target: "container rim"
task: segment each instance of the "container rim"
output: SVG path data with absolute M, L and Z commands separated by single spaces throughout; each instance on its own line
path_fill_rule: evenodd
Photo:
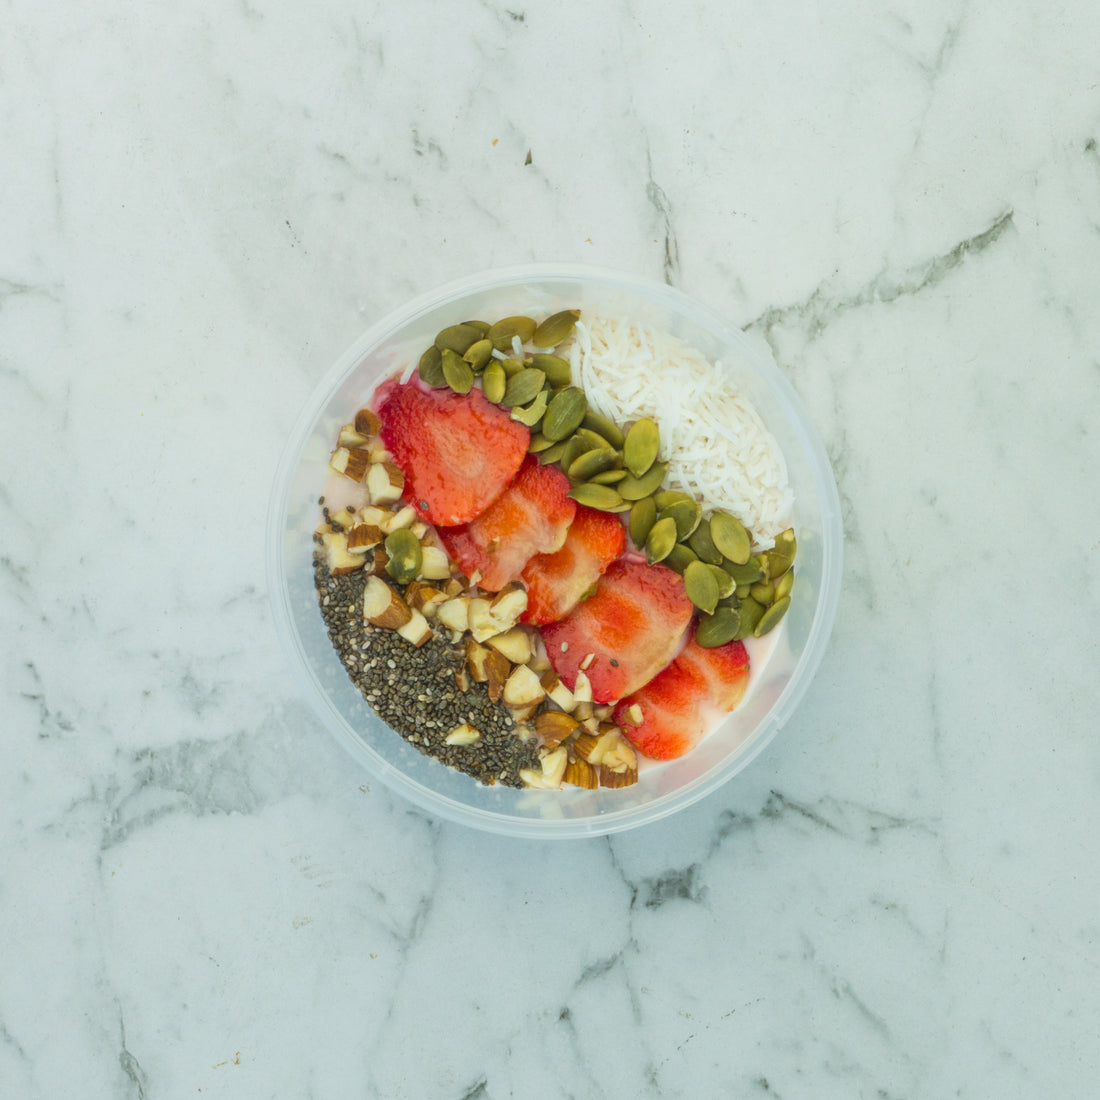
M 843 563 L 843 527 L 839 493 L 825 447 L 797 392 L 775 363 L 761 355 L 743 331 L 707 305 L 673 287 L 611 268 L 576 263 L 544 262 L 488 269 L 436 286 L 383 315 L 352 343 L 318 382 L 304 403 L 288 436 L 272 482 L 266 533 L 266 563 L 268 592 L 280 645 L 316 713 L 354 759 L 387 785 L 424 810 L 446 820 L 503 835 L 521 838 L 568 839 L 608 835 L 655 822 L 704 798 L 750 764 L 768 746 L 798 706 L 823 659 L 839 603 Z M 286 579 L 285 533 L 289 512 L 289 490 L 311 432 L 332 394 L 377 343 L 421 314 L 466 294 L 534 280 L 584 281 L 633 292 L 695 318 L 743 353 L 769 386 L 800 435 L 812 459 L 811 474 L 821 507 L 821 589 L 802 655 L 777 703 L 753 734 L 750 745 L 682 787 L 646 804 L 582 819 L 536 819 L 495 812 L 464 804 L 415 782 L 354 736 L 307 662 L 292 614 Z

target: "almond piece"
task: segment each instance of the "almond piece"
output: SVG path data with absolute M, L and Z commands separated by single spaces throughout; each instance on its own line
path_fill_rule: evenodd
M 469 630 L 477 642 L 484 642 L 493 635 L 501 633 L 491 614 L 491 605 L 489 599 L 478 597 L 470 601 L 468 611 Z
M 551 748 L 555 747 L 572 735 L 578 730 L 579 724 L 572 716 L 561 711 L 551 710 L 545 710 L 536 717 L 535 724 L 536 732 L 547 746 Z
M 463 723 L 447 734 L 444 740 L 447 745 L 468 745 L 473 744 L 480 740 L 481 734 L 479 730 L 468 723 Z
M 356 516 L 358 521 L 376 526 L 385 531 L 386 525 L 393 515 L 392 511 L 372 505 L 364 505 L 358 509 Z
M 347 544 L 348 550 L 354 553 L 365 553 L 383 541 L 384 535 L 380 528 L 371 524 L 357 523 L 347 531 Z
M 381 575 L 386 573 L 386 568 L 389 561 L 389 556 L 382 544 L 374 547 L 367 555 L 367 559 L 365 570 L 372 575 Z
M 530 659 L 533 653 L 532 637 L 524 627 L 516 626 L 502 633 L 495 634 L 485 639 L 486 644 L 500 652 L 515 664 L 526 664 Z M 531 672 L 538 681 L 537 675 Z
M 565 747 L 560 747 L 546 754 L 541 758 L 542 776 L 544 785 L 549 789 L 556 789 L 560 787 L 568 762 L 568 754 Z
M 422 545 L 422 560 L 420 576 L 429 580 L 444 580 L 450 577 L 450 563 L 445 551 L 435 545 Z
M 612 759 L 617 759 L 613 756 L 615 744 L 619 737 L 617 731 L 613 729 L 594 738 L 595 742 L 589 750 L 586 757 L 589 762 L 595 765 L 600 765 L 606 762 L 608 754 L 612 754 Z
M 470 690 L 470 677 L 465 665 L 454 673 L 454 678 L 456 686 L 459 691 L 464 693 Z
M 505 705 L 511 708 L 524 708 L 540 702 L 545 696 L 537 675 L 525 665 L 520 664 L 512 671 L 504 685 L 502 698 Z
M 368 438 L 375 437 L 380 429 L 380 422 L 378 416 L 368 408 L 361 408 L 356 413 L 353 426 L 355 431 Z
M 548 698 L 564 711 L 571 712 L 574 705 L 574 699 L 573 694 L 570 690 L 557 676 L 552 669 L 544 673 L 541 681 Z
M 460 597 L 445 600 L 437 609 L 437 616 L 440 622 L 449 629 L 461 633 L 466 631 L 469 625 L 468 614 L 469 599 Z
M 406 587 L 405 596 L 406 601 L 412 607 L 421 612 L 427 619 L 435 616 L 440 605 L 447 601 L 447 597 L 435 587 L 421 580 L 414 580 Z
M 516 733 L 523 740 L 528 739 L 526 728 L 526 724 L 537 712 L 541 703 L 537 702 L 524 707 L 512 708 L 508 708 L 511 716 L 517 727 Z
M 366 483 L 372 502 L 377 505 L 390 504 L 400 499 L 404 490 L 405 482 L 404 474 L 396 464 L 388 461 L 381 461 L 371 465 L 366 477 Z
M 470 675 L 475 682 L 484 683 L 488 681 L 488 668 L 489 650 L 480 644 L 473 637 L 467 637 L 465 643 L 465 662 Z
M 503 691 L 512 671 L 511 663 L 504 655 L 494 649 L 487 649 L 487 684 L 489 699 L 493 702 L 499 702 L 502 697 Z
M 516 624 L 528 604 L 528 597 L 526 588 L 519 582 L 513 581 L 506 585 L 495 597 L 491 602 L 491 611 L 493 619 L 497 622 L 501 632 L 508 630 Z
M 606 765 L 601 765 L 598 772 L 600 786 L 605 788 L 614 789 L 626 787 L 636 784 L 638 780 L 638 773 L 636 768 L 626 768 L 621 771 L 614 770 Z
M 364 617 L 373 625 L 391 629 L 402 627 L 411 621 L 413 613 L 400 595 L 378 576 L 371 576 L 366 583 L 363 598 Z
M 335 513 L 330 515 L 329 519 L 332 524 L 341 527 L 346 531 L 356 523 L 356 514 L 349 508 L 345 507 Z
M 642 707 L 636 703 L 630 706 L 625 712 L 622 717 L 623 724 L 636 727 L 641 725 L 644 717 Z
M 348 448 L 363 448 L 369 441 L 369 437 L 357 431 L 352 424 L 342 426 L 337 440 L 338 446 Z
M 587 789 L 596 789 L 599 784 L 599 776 L 597 770 L 591 765 L 582 759 L 570 759 L 567 764 L 563 774 L 563 783 Z
M 431 628 L 424 617 L 419 611 L 412 610 L 409 621 L 397 628 L 397 633 L 407 641 L 419 648 L 428 642 L 432 636 Z
M 372 464 L 388 461 L 392 461 L 392 456 L 379 438 L 373 438 L 367 447 L 367 450 Z
M 575 738 L 571 746 L 574 754 L 578 757 L 586 761 L 591 762 L 592 752 L 598 741 L 596 737 L 585 729 L 580 729 Z
M 362 568 L 364 559 L 362 555 L 349 552 L 346 535 L 340 532 L 330 531 L 321 536 L 325 550 L 327 566 L 330 574 L 334 576 L 347 574 Z
M 336 450 L 329 464 L 333 469 L 354 481 L 361 481 L 371 465 L 369 452 L 362 448 L 353 448 L 341 447 Z
M 383 526 L 387 534 L 400 529 L 411 527 L 416 517 L 415 510 L 410 506 L 405 506 L 395 513 L 392 513 Z

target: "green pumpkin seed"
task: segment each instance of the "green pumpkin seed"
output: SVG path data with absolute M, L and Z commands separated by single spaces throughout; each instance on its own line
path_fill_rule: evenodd
M 625 500 L 639 500 L 652 494 L 659 488 L 667 472 L 668 463 L 660 462 L 652 465 L 641 478 L 631 475 L 619 482 L 619 491 Z
M 565 445 L 560 461 L 561 468 L 566 471 L 577 458 L 591 449 L 586 442 L 573 435 L 568 440 L 562 441 Z
M 556 389 L 560 387 L 569 385 L 571 378 L 571 370 L 570 363 L 562 357 L 553 354 L 539 353 L 532 356 L 530 360 L 530 365 L 544 371 L 549 385 Z
M 719 551 L 728 559 L 737 564 L 746 564 L 751 554 L 751 537 L 741 522 L 728 512 L 716 511 L 710 518 L 710 531 L 712 540 Z
M 511 419 L 518 421 L 529 427 L 533 428 L 538 425 L 546 410 L 547 402 L 547 394 L 546 390 L 541 390 L 532 402 L 522 407 L 512 408 Z
M 689 501 L 693 499 L 690 495 L 681 491 L 671 490 L 662 490 L 654 495 L 655 502 L 659 511 L 661 511 L 673 504 L 682 501 Z
M 794 573 L 793 569 L 788 569 L 775 583 L 775 599 L 778 600 L 790 595 L 793 588 L 794 578 Z
M 589 480 L 598 484 L 612 485 L 616 484 L 628 475 L 626 470 L 620 468 L 616 469 L 613 468 L 594 475 Z
M 771 582 L 759 582 L 750 586 L 750 596 L 759 603 L 765 606 L 769 606 L 775 601 L 775 585 Z
M 550 448 L 555 442 L 548 439 L 540 432 L 533 432 L 528 445 L 528 453 L 538 454 Z
M 483 336 L 487 334 L 490 327 L 490 323 L 480 320 L 467 320 L 462 322 L 463 325 L 477 329 L 479 333 Z
M 510 378 L 519 373 L 524 369 L 524 365 L 520 360 L 513 358 L 507 358 L 499 360 L 507 377 Z
M 645 547 L 647 562 L 651 565 L 663 560 L 670 554 L 677 543 L 675 521 L 669 517 L 655 521 L 646 538 Z
M 584 418 L 587 407 L 587 402 L 584 392 L 578 388 L 571 386 L 561 390 L 552 397 L 547 410 L 542 433 L 553 440 L 564 439 L 574 433 L 580 426 Z
M 626 434 L 623 446 L 624 464 L 631 474 L 640 479 L 655 462 L 660 446 L 660 437 L 658 425 L 651 418 L 642 418 L 635 423 Z
M 739 601 L 744 599 L 749 596 L 752 586 L 748 584 L 738 584 L 740 585 L 735 585 L 734 594 Z
M 792 528 L 789 528 L 775 536 L 774 545 L 774 550 L 783 557 L 787 557 L 793 561 L 796 556 L 797 546 L 795 535 Z
M 605 448 L 610 446 L 602 436 L 595 432 L 583 427 L 578 427 L 574 433 L 576 437 L 584 441 L 586 449 Z
M 766 572 L 758 556 L 753 556 L 745 564 L 739 564 L 724 559 L 722 563 L 723 567 L 731 576 L 737 585 L 750 585 L 765 580 L 767 576 Z
M 658 493 L 654 499 L 658 509 L 658 519 L 668 516 L 673 518 L 676 525 L 678 540 L 682 542 L 689 538 L 699 525 L 701 516 L 701 507 L 698 502 L 688 497 L 678 500 L 662 508 L 660 498 L 662 494 Z
M 442 356 L 440 350 L 433 344 L 420 357 L 418 368 L 419 377 L 424 384 L 434 388 L 441 388 L 447 385 L 442 368 Z
M 584 427 L 596 433 L 606 440 L 611 446 L 620 450 L 624 447 L 625 438 L 623 433 L 615 423 L 607 417 L 590 408 L 586 412 L 583 422 Z
M 573 487 L 566 495 L 580 504 L 603 511 L 612 511 L 619 507 L 623 502 L 618 493 L 612 487 L 587 483 L 582 483 Z
M 689 545 L 701 560 L 717 566 L 721 565 L 723 561 L 723 554 L 715 547 L 710 530 L 709 520 L 700 523 L 689 539 Z
M 740 627 L 735 637 L 740 640 L 752 634 L 765 612 L 765 608 L 749 596 L 742 600 L 739 610 L 740 618 Z
M 510 377 L 507 383 L 504 395 L 500 403 L 505 407 L 513 407 L 521 405 L 525 405 L 534 400 L 543 387 L 545 376 L 542 371 L 531 368 L 525 368 Z
M 567 445 L 567 441 L 558 441 L 548 448 L 538 453 L 538 458 L 541 465 L 548 465 L 559 461 L 566 450 Z
M 403 528 L 389 534 L 386 538 L 384 545 L 389 558 L 385 568 L 388 573 L 397 583 L 406 584 L 415 579 L 421 568 L 422 562 L 422 548 L 416 536 L 409 528 Z
M 693 554 L 693 558 L 683 571 L 685 590 L 692 603 L 703 612 L 709 615 L 714 613 L 720 597 L 718 583 L 709 566 L 695 559 Z M 677 548 L 692 553 L 685 546 Z
M 464 360 L 470 364 L 474 373 L 481 373 L 492 357 L 493 346 L 491 341 L 487 339 L 480 339 L 470 346 L 463 355 Z
M 757 623 L 753 630 L 753 636 L 761 637 L 771 631 L 780 621 L 786 613 L 790 605 L 790 597 L 786 596 L 779 600 L 766 610 Z
M 442 371 L 447 384 L 451 389 L 460 394 L 468 394 L 473 384 L 474 374 L 469 364 L 450 348 L 442 349 Z
M 686 544 L 677 543 L 663 561 L 663 564 L 671 568 L 682 575 L 690 564 L 698 561 L 694 554 Z
M 555 347 L 573 334 L 576 323 L 580 315 L 580 309 L 568 309 L 554 314 L 542 321 L 535 330 L 532 339 L 534 345 L 541 348 L 548 348 Z
M 527 344 L 532 338 L 537 327 L 536 323 L 532 318 L 524 316 L 512 316 L 503 319 L 490 326 L 486 335 L 491 339 L 495 348 L 501 351 L 511 349 L 514 336 L 518 336 L 522 344 Z
M 493 359 L 486 366 L 482 374 L 482 385 L 484 394 L 487 399 L 495 404 L 499 404 L 503 397 L 506 389 L 507 377 L 504 367 L 499 360 Z
M 595 475 L 609 470 L 616 466 L 621 460 L 617 452 L 607 447 L 601 447 L 581 454 L 569 467 L 566 472 L 570 479 L 576 481 L 588 481 Z
M 656 521 L 657 512 L 653 497 L 646 497 L 634 503 L 631 509 L 629 520 L 629 533 L 631 540 L 635 547 L 641 549 L 644 545 L 650 530 Z
M 483 336 L 477 328 L 463 324 L 457 324 L 443 329 L 435 337 L 435 346 L 441 351 L 449 349 L 461 356 L 476 342 Z
M 735 593 L 735 583 L 730 575 L 718 565 L 707 563 L 707 569 L 710 569 L 715 578 L 719 593 L 719 599 L 726 599 Z
M 696 629 L 695 640 L 703 648 L 714 648 L 726 644 L 739 635 L 742 626 L 741 615 L 738 609 L 727 607 L 718 607 L 713 614 L 702 616 Z

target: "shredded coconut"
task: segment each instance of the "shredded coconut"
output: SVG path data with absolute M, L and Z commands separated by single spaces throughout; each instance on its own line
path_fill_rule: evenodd
M 584 390 L 591 407 L 623 426 L 648 415 L 660 424 L 663 456 L 670 463 L 665 485 L 700 499 L 705 509 L 724 509 L 736 515 L 752 532 L 756 550 L 774 546 L 774 536 L 791 526 L 793 500 L 786 465 L 776 440 L 765 427 L 752 404 L 733 391 L 720 361 L 710 362 L 699 351 L 671 336 L 627 322 L 591 316 L 586 323 L 578 322 L 570 354 L 573 378 Z

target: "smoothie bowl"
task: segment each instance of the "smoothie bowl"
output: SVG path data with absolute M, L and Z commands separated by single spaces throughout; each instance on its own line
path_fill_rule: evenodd
M 498 833 L 552 838 L 601 835 L 651 822 L 690 804 L 730 779 L 758 755 L 792 715 L 824 653 L 840 595 L 842 530 L 837 491 L 823 446 L 793 390 L 767 355 L 737 329 L 678 291 L 613 272 L 573 266 L 540 265 L 483 273 L 428 293 L 370 328 L 335 365 L 302 411 L 278 470 L 269 519 L 268 572 L 278 633 L 305 694 L 325 725 L 368 773 L 434 815 Z

